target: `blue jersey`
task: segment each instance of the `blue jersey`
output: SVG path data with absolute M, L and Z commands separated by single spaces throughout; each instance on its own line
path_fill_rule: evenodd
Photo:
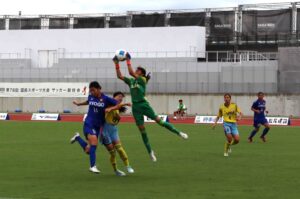
M 102 93 L 100 99 L 90 95 L 88 97 L 88 104 L 89 106 L 87 116 L 85 120 L 85 123 L 92 126 L 101 128 L 100 127 L 105 123 L 105 109 L 109 106 L 115 106 L 117 103 L 117 101 L 103 94 Z
M 252 108 L 260 111 L 260 113 L 258 113 L 254 112 L 254 119 L 263 119 L 265 118 L 266 102 L 265 100 L 257 100 L 253 103 Z

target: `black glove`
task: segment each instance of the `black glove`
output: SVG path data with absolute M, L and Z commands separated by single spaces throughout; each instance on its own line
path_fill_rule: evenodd
M 116 55 L 115 57 L 114 55 L 113 59 L 112 59 L 115 64 L 119 63 L 119 61 Z
M 126 60 L 131 60 L 131 56 L 127 51 L 126 56 Z

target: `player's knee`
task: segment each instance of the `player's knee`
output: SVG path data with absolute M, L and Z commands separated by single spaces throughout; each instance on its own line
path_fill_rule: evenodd
M 91 147 L 87 146 L 84 151 L 86 154 L 89 154 L 90 150 L 90 148 Z
M 164 125 L 164 121 L 159 117 L 158 116 L 155 120 L 157 124 L 161 125 L 162 127 Z
M 121 143 L 117 143 L 119 144 L 115 144 L 115 148 L 116 150 L 120 150 L 122 147 Z
M 145 126 L 143 125 L 138 125 L 138 129 L 141 131 L 144 131 L 145 130 Z

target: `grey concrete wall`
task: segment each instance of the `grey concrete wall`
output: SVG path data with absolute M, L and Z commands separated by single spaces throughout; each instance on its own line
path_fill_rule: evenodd
M 154 108 L 158 113 L 166 113 L 170 114 L 177 108 L 178 99 L 183 99 L 188 109 L 188 114 L 216 114 L 219 106 L 223 101 L 223 94 L 211 95 L 194 94 L 190 95 L 174 94 L 149 94 L 147 97 Z M 21 108 L 25 112 L 36 112 L 37 110 L 42 108 L 49 112 L 61 112 L 65 109 L 69 109 L 73 112 L 85 113 L 88 107 L 77 107 L 72 104 L 73 98 L 0 98 L 0 112 L 7 112 L 5 111 L 13 112 L 17 108 Z M 289 115 L 300 116 L 300 95 L 266 95 L 267 107 L 271 115 Z M 232 100 L 240 106 L 245 115 L 252 115 L 250 107 L 256 98 L 256 95 L 233 95 Z M 127 94 L 126 101 L 130 101 L 130 98 Z M 84 99 L 76 99 L 79 100 L 86 100 Z

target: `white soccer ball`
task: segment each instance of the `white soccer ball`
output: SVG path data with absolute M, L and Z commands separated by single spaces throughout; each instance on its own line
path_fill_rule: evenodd
M 126 60 L 126 55 L 127 51 L 122 49 L 118 49 L 120 50 L 117 50 L 115 54 L 117 58 L 119 61 L 123 61 Z

